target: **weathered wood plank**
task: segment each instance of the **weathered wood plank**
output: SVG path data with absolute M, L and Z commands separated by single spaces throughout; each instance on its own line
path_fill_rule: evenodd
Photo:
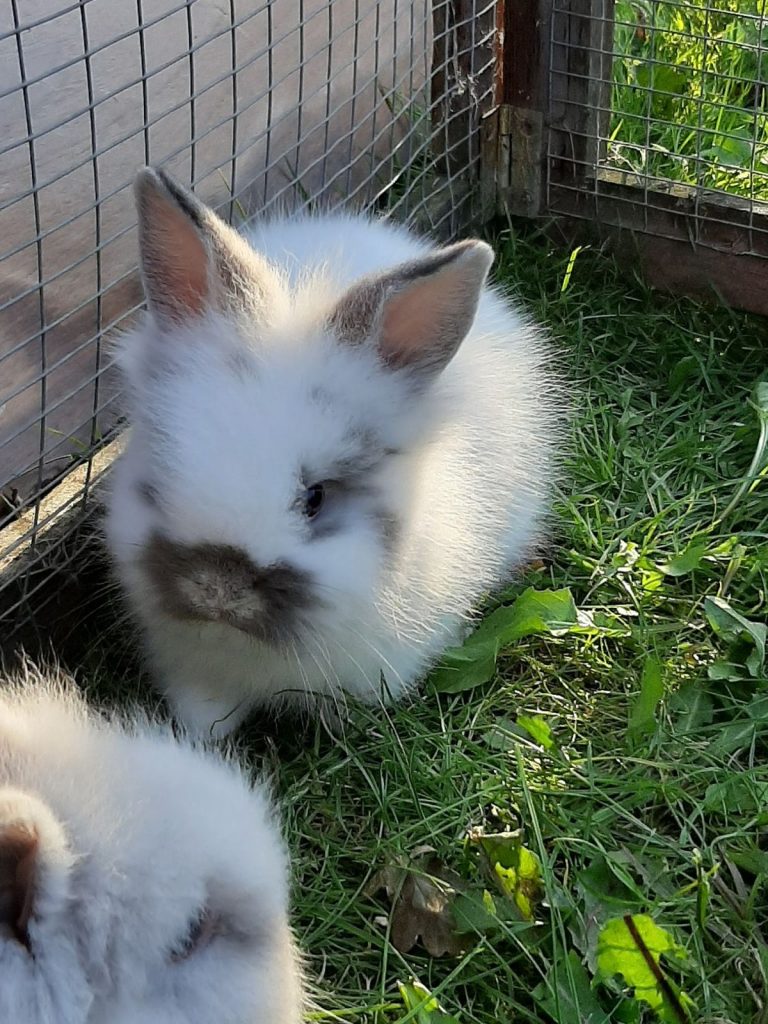
M 496 5 L 491 0 L 479 5 L 476 0 L 437 0 L 433 5 L 433 45 L 431 83 L 431 116 L 432 150 L 435 155 L 437 172 L 449 177 L 463 174 L 477 165 L 481 144 L 481 124 L 483 116 L 493 109 L 496 98 L 499 54 Z
M 535 216 L 540 212 L 544 196 L 547 149 L 546 119 L 549 103 L 548 87 L 549 43 L 553 2 L 549 0 L 507 0 L 504 13 L 502 96 L 498 127 L 499 146 L 498 159 L 499 168 L 498 185 L 500 205 L 505 211 L 514 215 Z
M 697 194 L 695 189 L 675 185 L 666 191 L 645 191 L 634 184 L 624 184 L 620 175 L 607 173 L 592 181 L 586 191 L 562 188 L 551 191 L 551 208 L 555 230 L 570 243 L 585 239 L 606 242 L 621 262 L 639 271 L 651 285 L 664 291 L 719 301 L 736 308 L 768 315 L 768 206 L 716 194 Z

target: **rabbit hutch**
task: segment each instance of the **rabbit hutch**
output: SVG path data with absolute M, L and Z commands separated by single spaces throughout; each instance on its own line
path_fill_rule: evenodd
M 4 646 L 46 638 L 52 621 L 95 596 L 77 584 L 98 546 L 99 489 L 120 446 L 120 398 L 114 383 L 110 342 L 142 308 L 131 181 L 141 164 L 162 165 L 235 224 L 281 205 L 355 205 L 401 219 L 441 238 L 482 229 L 497 217 L 540 218 L 565 244 L 583 236 L 599 241 L 640 266 L 659 288 L 718 295 L 735 306 L 768 312 L 768 128 L 765 80 L 768 25 L 759 0 L 222 0 L 10 0 L 0 15 L 0 180 L 2 184 L 0 279 L 0 612 Z

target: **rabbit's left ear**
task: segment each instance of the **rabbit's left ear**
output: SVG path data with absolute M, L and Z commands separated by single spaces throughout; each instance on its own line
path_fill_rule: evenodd
M 353 344 L 374 343 L 385 364 L 394 368 L 407 368 L 430 378 L 441 372 L 453 357 L 472 326 L 483 286 L 493 260 L 493 251 L 486 243 L 476 240 L 467 240 L 434 252 L 419 260 L 404 264 L 383 275 L 363 279 L 352 286 L 336 307 L 331 317 L 331 325 L 341 340 Z

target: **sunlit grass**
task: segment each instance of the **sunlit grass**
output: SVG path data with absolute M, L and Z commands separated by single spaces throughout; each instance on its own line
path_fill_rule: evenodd
M 611 262 L 591 252 L 580 253 L 562 290 L 569 255 L 551 252 L 543 241 L 505 238 L 498 275 L 554 328 L 572 373 L 577 410 L 572 458 L 559 505 L 560 529 L 545 566 L 528 574 L 519 587 L 570 588 L 580 608 L 609 612 L 627 625 L 625 637 L 530 640 L 507 652 L 494 683 L 454 696 L 430 693 L 387 714 L 361 711 L 336 742 L 319 730 L 309 746 L 286 744 L 270 759 L 287 809 L 287 832 L 296 858 L 296 911 L 299 934 L 321 994 L 316 1020 L 413 1021 L 399 998 L 397 983 L 415 975 L 463 1024 L 550 1020 L 532 993 L 569 985 L 569 950 L 592 972 L 599 915 L 647 911 L 688 950 L 688 960 L 671 975 L 695 1000 L 702 1020 L 740 1023 L 765 1019 L 766 961 L 761 929 L 767 926 L 765 887 L 768 865 L 762 810 L 748 794 L 768 778 L 765 761 L 768 711 L 753 702 L 768 686 L 763 674 L 747 683 L 711 683 L 706 669 L 723 651 L 702 610 L 705 596 L 719 593 L 744 615 L 763 619 L 768 551 L 768 504 L 760 486 L 744 496 L 725 521 L 719 519 L 749 467 L 760 430 L 747 396 L 765 361 L 766 324 L 745 316 L 664 299 L 619 277 Z M 401 954 L 387 940 L 387 898 L 365 894 L 372 873 L 426 843 L 478 890 L 485 884 L 465 854 L 466 830 L 479 824 L 491 830 L 519 826 L 541 863 L 546 895 L 534 929 L 508 923 L 477 938 L 462 956 L 435 959 L 418 949 Z M 648 656 L 661 665 L 665 693 L 652 732 L 632 739 L 627 725 Z M 618 984 L 599 991 L 607 1021 L 644 1020 Z M 550 725 L 556 746 L 545 752 L 513 724 L 518 714 L 541 716 Z M 693 570 L 671 577 L 659 569 L 694 540 L 707 548 Z M 734 779 L 746 780 L 748 788 L 723 803 L 712 786 Z M 565 1000 L 556 1019 L 561 1024 L 586 1021 Z M 605 891 L 591 894 L 581 877 L 588 869 Z
M 309 1019 L 367 1024 L 612 1024 L 653 1021 L 618 978 L 591 987 L 600 925 L 607 917 L 647 913 L 687 951 L 686 961 L 665 963 L 667 975 L 697 1003 L 696 1020 L 717 1024 L 757 1024 L 768 1020 L 768 815 L 768 679 L 762 664 L 752 676 L 744 666 L 754 647 L 747 638 L 730 645 L 708 618 L 713 597 L 757 625 L 764 623 L 768 568 L 768 484 L 754 458 L 761 442 L 761 421 L 749 401 L 766 365 L 768 330 L 765 320 L 662 296 L 621 275 L 610 259 L 586 248 L 572 257 L 526 229 L 497 238 L 497 280 L 553 330 L 572 384 L 575 412 L 571 453 L 557 503 L 556 527 L 549 549 L 503 599 L 511 602 L 528 586 L 541 591 L 568 588 L 582 613 L 603 613 L 617 629 L 525 639 L 504 652 L 492 682 L 457 694 L 436 693 L 428 686 L 412 702 L 386 711 L 355 710 L 340 736 L 331 737 L 320 723 L 303 732 L 290 723 L 265 734 L 255 722 L 242 737 L 246 755 L 275 778 L 294 866 L 294 919 L 316 1005 Z M 498 917 L 481 917 L 458 955 L 433 957 L 419 944 L 404 952 L 393 944 L 389 899 L 370 885 L 379 869 L 402 863 L 421 847 L 430 846 L 476 901 L 489 889 Z M 534 896 L 535 924 L 524 920 L 484 871 L 466 832 L 479 826 L 492 833 L 516 828 L 540 864 L 541 886 Z M 101 630 L 80 674 L 96 694 L 137 691 L 137 675 L 129 662 L 104 677 L 106 663 L 117 664 L 115 634 Z M 407 1009 L 400 986 L 414 977 L 432 992 L 445 1014 Z M 663 697 L 638 717 L 641 679 L 660 675 Z M 534 740 L 523 715 L 551 738 L 546 748 Z

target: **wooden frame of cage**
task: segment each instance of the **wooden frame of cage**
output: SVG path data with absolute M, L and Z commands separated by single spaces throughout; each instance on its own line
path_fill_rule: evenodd
M 601 141 L 607 138 L 611 99 L 614 0 L 504 0 L 501 15 L 504 36 L 499 101 L 495 126 L 497 204 L 500 213 L 546 219 L 555 233 L 570 243 L 588 238 L 609 246 L 621 260 L 640 270 L 651 284 L 663 290 L 718 299 L 739 308 L 768 315 L 768 205 L 673 183 L 668 185 L 601 167 Z

